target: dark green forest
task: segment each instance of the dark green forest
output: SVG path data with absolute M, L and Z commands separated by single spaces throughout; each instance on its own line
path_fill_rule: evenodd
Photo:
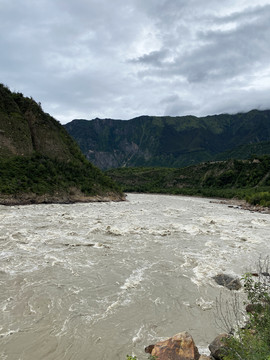
M 33 154 L 33 156 L 25 157 L 16 156 L 9 159 L 0 159 L 0 174 L 1 178 L 0 185 L 0 193 L 5 194 L 34 193 L 38 195 L 61 193 L 66 192 L 71 195 L 75 188 L 76 189 L 87 195 L 92 195 L 101 194 L 110 188 L 113 191 L 119 191 L 119 187 L 108 177 L 101 174 L 100 170 L 95 167 L 90 163 L 86 161 L 82 163 L 76 162 L 62 162 L 40 154 Z

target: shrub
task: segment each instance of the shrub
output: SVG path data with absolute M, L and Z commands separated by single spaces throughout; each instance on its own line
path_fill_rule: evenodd
M 247 201 L 254 205 L 260 205 L 268 207 L 270 207 L 270 192 L 266 191 L 264 192 L 255 192 L 257 193 L 250 195 L 252 196 L 247 197 Z
M 270 360 L 270 275 L 268 271 L 268 257 L 265 261 L 259 260 L 258 273 L 254 274 L 248 273 L 243 276 L 244 286 L 244 290 L 247 296 L 247 300 L 244 304 L 249 306 L 249 310 L 247 313 L 247 320 L 244 327 L 239 326 L 231 337 L 224 339 L 226 345 L 224 349 L 223 358 L 225 360 Z

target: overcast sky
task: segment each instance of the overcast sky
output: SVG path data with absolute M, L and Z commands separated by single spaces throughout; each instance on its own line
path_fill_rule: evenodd
M 103 118 L 128 119 L 141 115 L 182 115 L 191 114 L 199 116 L 222 113 L 234 113 L 255 108 L 270 109 L 270 0 L 0 0 L 0 82 L 8 86 L 13 91 L 21 92 L 41 103 L 44 110 L 63 123 L 68 122 L 75 118 L 91 119 L 96 117 Z

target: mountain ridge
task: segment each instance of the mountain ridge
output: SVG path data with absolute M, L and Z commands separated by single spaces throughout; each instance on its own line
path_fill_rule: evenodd
M 236 151 L 234 155 L 237 159 L 237 148 L 243 146 L 251 146 L 255 144 L 264 143 L 264 151 L 270 154 L 270 110 L 259 111 L 255 109 L 246 113 L 211 115 L 203 117 L 187 116 L 168 117 L 150 116 L 145 115 L 128 120 L 101 119 L 97 118 L 92 120 L 76 119 L 64 125 L 66 129 L 79 145 L 82 151 L 88 159 L 100 168 L 105 169 L 121 167 L 146 166 L 182 167 L 206 161 L 211 161 L 226 158 L 226 153 Z M 247 147 L 246 152 L 239 157 L 248 158 L 251 154 Z

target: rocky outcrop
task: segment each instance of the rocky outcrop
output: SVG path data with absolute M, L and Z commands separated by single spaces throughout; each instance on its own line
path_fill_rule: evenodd
M 155 345 L 149 346 L 144 350 L 149 353 L 153 356 L 160 360 L 200 360 L 200 355 L 191 335 L 187 332 L 181 332 L 166 340 L 158 342 Z
M 239 290 L 241 287 L 242 286 L 240 281 L 238 278 L 234 278 L 228 275 L 224 274 L 219 274 L 213 277 L 213 278 L 216 282 L 216 283 L 229 289 L 230 290 Z

